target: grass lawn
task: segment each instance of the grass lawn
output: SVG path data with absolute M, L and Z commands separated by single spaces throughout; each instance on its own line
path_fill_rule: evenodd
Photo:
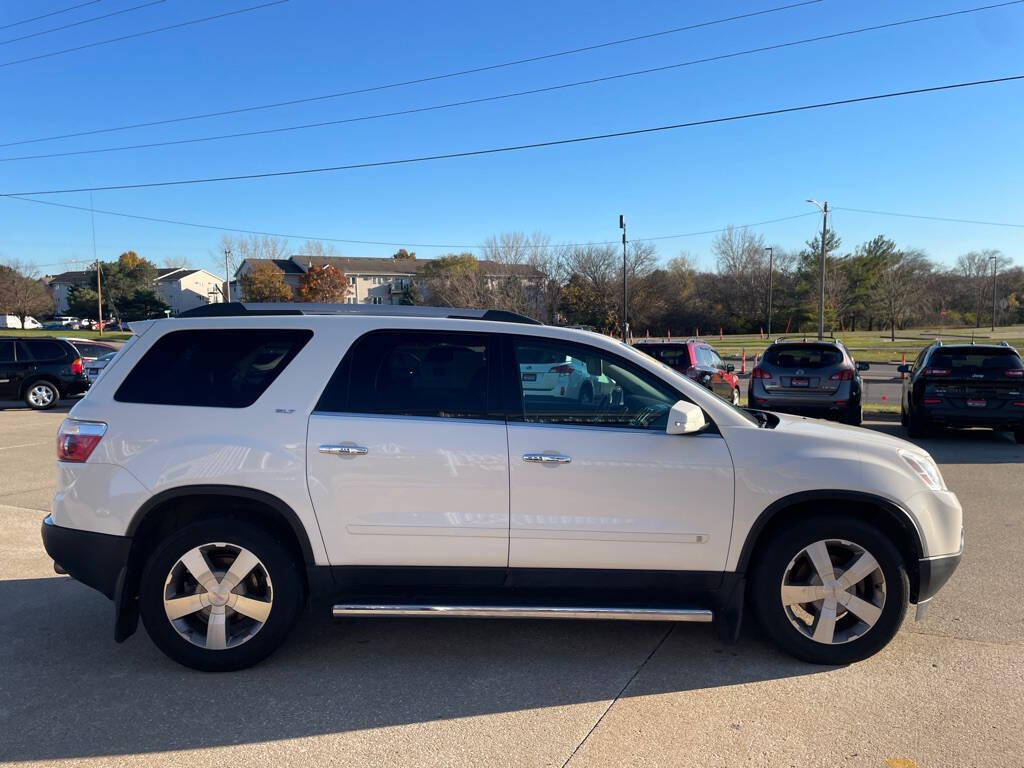
M 133 335 L 129 332 L 107 331 L 102 332 L 90 330 L 48 330 L 36 329 L 32 330 L 0 329 L 0 337 L 7 336 L 34 337 L 69 337 L 85 339 L 100 339 L 108 341 L 124 341 Z

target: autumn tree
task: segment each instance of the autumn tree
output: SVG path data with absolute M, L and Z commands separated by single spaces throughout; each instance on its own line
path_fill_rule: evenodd
M 18 317 L 22 327 L 28 316 L 52 314 L 53 308 L 53 300 L 45 285 L 40 281 L 31 266 L 17 262 L 12 262 L 7 265 L 0 265 L 0 314 L 12 314 Z
M 304 302 L 329 303 L 343 303 L 349 289 L 347 278 L 341 271 L 330 265 L 318 266 L 314 265 L 309 267 L 299 280 L 297 291 L 297 298 Z
M 254 266 L 238 279 L 241 287 L 244 300 L 250 302 L 284 302 L 292 299 L 292 291 L 285 281 L 281 270 L 271 263 L 265 262 L 256 262 Z
M 408 252 L 405 248 L 401 248 L 393 254 L 392 258 L 396 260 L 415 260 L 416 256 L 415 252 Z
M 427 261 L 419 273 L 421 283 L 425 286 L 431 304 L 441 306 L 476 308 L 488 308 L 492 303 L 492 295 L 489 289 L 486 276 L 478 260 L 470 252 L 459 254 L 449 254 Z

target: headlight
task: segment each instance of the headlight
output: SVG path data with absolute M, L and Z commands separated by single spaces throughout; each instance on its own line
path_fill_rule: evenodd
M 946 489 L 945 483 L 937 466 L 932 458 L 926 454 L 917 453 L 900 449 L 899 454 L 928 488 L 937 491 Z

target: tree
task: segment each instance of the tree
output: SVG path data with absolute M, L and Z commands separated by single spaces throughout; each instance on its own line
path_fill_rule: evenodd
M 491 295 L 486 278 L 478 260 L 470 253 L 444 255 L 436 259 L 428 260 L 419 274 L 429 294 L 431 305 L 473 308 L 487 308 L 492 305 Z
M 876 282 L 878 299 L 884 317 L 890 328 L 890 341 L 895 341 L 895 329 L 904 327 L 921 305 L 922 292 L 920 286 L 923 277 L 931 271 L 931 266 L 922 251 L 901 251 L 892 249 L 888 252 L 877 276 Z
M 0 313 L 17 315 L 22 327 L 28 316 L 53 314 L 53 299 L 46 287 L 37 277 L 32 266 L 18 262 L 11 262 L 6 265 L 0 265 Z
M 523 314 L 548 322 L 554 319 L 558 306 L 561 287 L 557 277 L 559 267 L 556 252 L 550 246 L 549 237 L 539 232 L 528 235 L 521 232 L 508 232 L 487 238 L 481 251 L 482 260 L 486 262 L 493 307 Z
M 72 316 L 80 318 L 96 318 L 98 305 L 98 296 L 96 291 L 84 286 L 73 286 L 69 293 L 67 301 L 67 311 Z
M 126 321 L 147 319 L 154 317 L 162 317 L 169 308 L 167 304 L 159 294 L 151 288 L 140 288 L 127 297 L 122 299 L 119 306 L 119 318 Z
M 292 300 L 292 292 L 289 286 L 284 281 L 283 273 L 275 265 L 265 262 L 257 262 L 252 268 L 239 278 L 239 282 L 244 300 L 250 302 L 280 302 Z
M 986 309 L 991 301 L 992 258 L 995 260 L 995 267 L 997 272 L 1009 266 L 1012 262 L 998 250 L 987 249 L 980 251 L 972 251 L 957 258 L 956 269 L 966 280 L 969 296 L 970 308 L 973 312 L 975 327 L 980 327 Z
M 343 303 L 349 289 L 347 278 L 341 271 L 330 265 L 317 266 L 313 264 L 300 278 L 297 290 L 297 296 L 300 301 L 307 302 L 330 303 Z
M 712 246 L 718 273 L 721 277 L 719 296 L 730 317 L 741 330 L 752 330 L 765 323 L 769 261 L 763 236 L 755 234 L 746 229 L 738 229 L 730 226 L 716 237 Z
M 400 248 L 397 252 L 393 254 L 392 258 L 396 260 L 415 260 L 416 256 L 415 252 L 409 252 L 404 248 Z

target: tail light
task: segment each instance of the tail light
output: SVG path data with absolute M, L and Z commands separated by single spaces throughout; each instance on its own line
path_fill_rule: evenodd
M 771 378 L 771 374 L 768 372 L 756 366 L 752 371 L 751 376 L 754 379 L 767 379 Z
M 71 364 L 71 373 L 75 375 L 81 375 L 84 371 L 84 366 L 82 358 L 78 357 L 73 360 Z
M 1024 408 L 1024 401 L 1016 401 L 1012 403 L 1014 407 Z
M 1008 369 L 1004 371 L 1004 376 L 1016 378 L 1024 378 L 1024 369 Z
M 942 401 L 941 398 L 927 397 L 922 400 L 925 405 L 936 405 L 941 404 Z
M 925 376 L 932 377 L 943 377 L 948 376 L 952 373 L 951 369 L 941 368 L 926 368 L 923 372 Z
M 61 425 L 57 437 L 57 457 L 59 461 L 81 463 L 86 461 L 99 443 L 107 429 L 107 424 L 100 422 L 89 422 L 72 419 L 65 419 Z
M 830 376 L 830 380 L 835 381 L 848 381 L 853 379 L 853 369 L 845 368 L 839 371 L 838 371 Z
M 549 373 L 556 373 L 561 375 L 565 375 L 572 374 L 574 371 L 573 365 L 567 363 L 552 367 L 549 371 Z

